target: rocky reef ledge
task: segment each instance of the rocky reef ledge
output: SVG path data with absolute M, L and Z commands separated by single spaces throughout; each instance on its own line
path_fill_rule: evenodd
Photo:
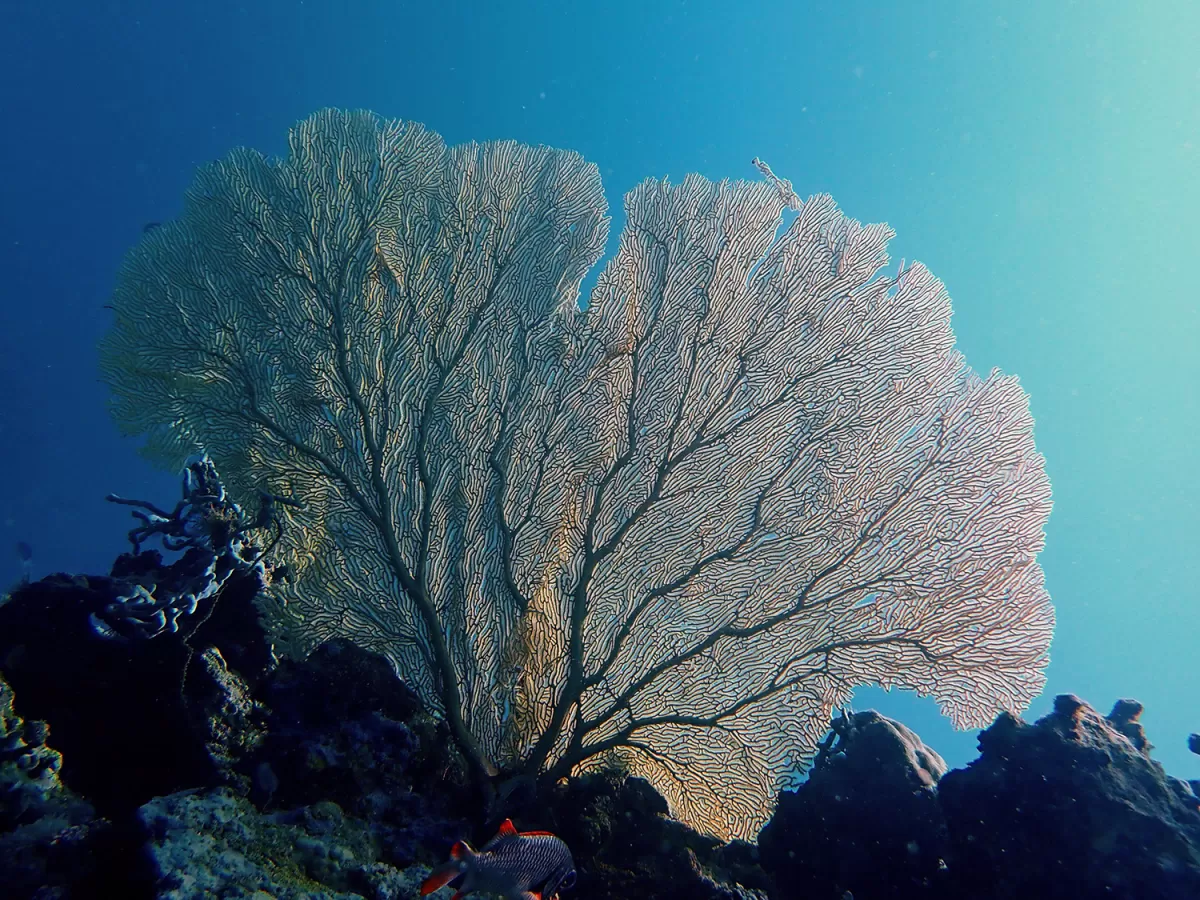
M 267 575 L 260 565 L 227 564 L 203 548 L 189 547 L 170 565 L 152 550 L 123 555 L 107 577 L 56 575 L 19 587 L 0 604 L 0 895 L 7 900 L 66 898 L 416 898 L 421 880 L 458 837 L 478 840 L 497 823 L 483 820 L 445 731 L 381 658 L 343 641 L 322 645 L 304 662 L 276 661 L 258 621 L 254 600 Z M 645 782 L 616 771 L 568 781 L 536 807 L 509 809 L 521 829 L 550 829 L 569 842 L 579 868 L 578 884 L 566 898 L 857 900 L 877 898 L 1127 898 L 1200 898 L 1200 786 L 1172 778 L 1152 759 L 1134 701 L 1120 700 L 1106 717 L 1074 696 L 1063 695 L 1049 715 L 1031 725 L 1005 713 L 980 735 L 978 760 L 953 771 L 906 726 L 870 711 L 840 716 L 802 788 L 784 794 L 757 843 L 722 844 L 668 819 L 666 804 Z

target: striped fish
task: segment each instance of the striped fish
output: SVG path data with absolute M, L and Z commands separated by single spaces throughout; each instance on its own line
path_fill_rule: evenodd
M 449 862 L 435 870 L 421 885 L 421 895 L 425 896 L 447 885 L 457 888 L 452 900 L 459 900 L 475 890 L 498 894 L 509 900 L 556 900 L 559 891 L 573 886 L 576 876 L 573 859 L 566 843 L 552 833 L 539 831 L 518 832 L 510 819 L 506 819 L 493 839 L 477 852 L 462 840 L 452 847 Z

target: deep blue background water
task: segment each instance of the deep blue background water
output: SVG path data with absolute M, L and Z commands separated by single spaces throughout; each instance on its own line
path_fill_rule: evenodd
M 94 346 L 109 321 L 104 305 L 123 254 L 148 222 L 173 217 L 196 166 L 240 144 L 282 153 L 287 127 L 321 106 L 360 107 L 424 122 L 452 141 L 510 138 L 576 149 L 599 165 L 616 212 L 622 193 L 647 176 L 756 177 L 749 159 L 761 155 L 802 194 L 829 190 L 852 217 L 894 225 L 893 256 L 921 260 L 945 281 L 955 302 L 958 343 L 976 369 L 1017 372 L 1030 394 L 1056 497 L 1043 561 L 1059 618 L 1048 691 L 1030 711 L 1041 715 L 1055 692 L 1074 691 L 1104 710 L 1119 695 L 1139 698 L 1157 754 L 1175 775 L 1200 778 L 1200 759 L 1183 748 L 1187 732 L 1200 729 L 1200 573 L 1198 569 L 1200 321 L 1194 275 L 1200 240 L 1200 8 L 1194 2 L 757 2 L 437 2 L 436 9 L 411 3 L 295 0 L 5 3 L 0 34 L 0 543 L 31 542 L 36 576 L 52 570 L 104 571 L 123 545 L 128 513 L 102 502 L 107 491 L 171 503 L 177 479 L 149 469 L 108 420 Z M 929 703 L 865 690 L 858 700 L 899 714 L 956 765 L 974 756 L 974 734 L 953 734 Z M 20 574 L 15 551 L 0 548 L 0 583 Z

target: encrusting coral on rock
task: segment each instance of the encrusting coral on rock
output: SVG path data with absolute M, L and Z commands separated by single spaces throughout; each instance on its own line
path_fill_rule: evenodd
M 272 573 L 242 526 L 215 532 L 198 520 L 218 509 L 235 518 L 242 512 L 227 500 L 211 462 L 201 457 L 189 464 L 183 485 L 184 496 L 172 514 L 141 502 L 135 514 L 147 524 L 129 534 L 135 552 L 118 557 L 108 576 L 54 574 L 18 588 L 0 610 L 0 669 L 30 717 L 47 721 L 64 760 L 61 776 L 68 786 L 88 797 L 102 815 L 123 815 L 152 797 L 212 780 L 231 744 L 255 742 L 258 714 L 248 696 L 275 664 L 270 644 L 259 625 L 255 599 Z M 140 548 L 148 536 L 158 536 L 177 558 L 167 563 L 159 551 Z
M 169 900 L 225 895 L 233 884 L 245 892 L 244 897 L 260 890 L 279 900 L 353 900 L 367 896 L 414 897 L 422 868 L 406 873 L 373 861 L 378 852 L 367 823 L 345 816 L 335 803 L 325 803 L 290 814 L 262 814 L 248 801 L 223 788 L 209 792 L 183 792 L 154 800 L 140 808 L 138 818 L 148 836 L 146 851 L 151 863 L 157 897 Z
M 94 807 L 63 786 L 58 776 L 62 760 L 60 754 L 46 744 L 50 732 L 44 722 L 24 720 L 13 709 L 13 692 L 0 677 L 0 884 L 2 897 L 59 888 L 71 881 L 95 876 L 100 866 L 97 858 L 111 832 L 109 823 L 96 817 Z

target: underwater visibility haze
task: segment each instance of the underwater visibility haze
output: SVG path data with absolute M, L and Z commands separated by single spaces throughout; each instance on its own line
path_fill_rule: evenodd
M 1200 11 L 1187 3 L 774 3 L 265 3 L 67 5 L 9 11 L 0 83 L 11 139 L 2 144 L 0 394 L 0 537 L 12 548 L 0 576 L 16 590 L 54 572 L 106 574 L 126 545 L 131 507 L 150 535 L 209 562 L 189 587 L 123 570 L 135 587 L 92 610 L 91 633 L 103 643 L 200 635 L 219 598 L 258 578 L 263 625 L 280 656 L 297 661 L 337 638 L 382 655 L 437 725 L 456 783 L 479 799 L 478 831 L 573 775 L 621 771 L 642 776 L 677 820 L 705 835 L 753 840 L 775 812 L 778 792 L 876 721 L 848 711 L 873 708 L 916 731 L 896 730 L 927 783 L 976 758 L 976 735 L 1003 710 L 1031 721 L 1050 711 L 1091 735 L 1093 718 L 1056 695 L 1074 694 L 1102 711 L 1135 697 L 1100 723 L 1179 779 L 1200 779 L 1198 698 L 1200 314 L 1188 277 L 1200 242 Z M 561 840 L 508 823 L 478 856 L 464 843 L 427 884 L 554 892 L 576 878 Z M 270 753 L 278 723 L 242 743 L 245 792 L 261 807 L 294 790 Z M 515 862 L 517 842 L 555 848 L 552 862 Z M 946 779 L 948 811 L 962 781 Z

